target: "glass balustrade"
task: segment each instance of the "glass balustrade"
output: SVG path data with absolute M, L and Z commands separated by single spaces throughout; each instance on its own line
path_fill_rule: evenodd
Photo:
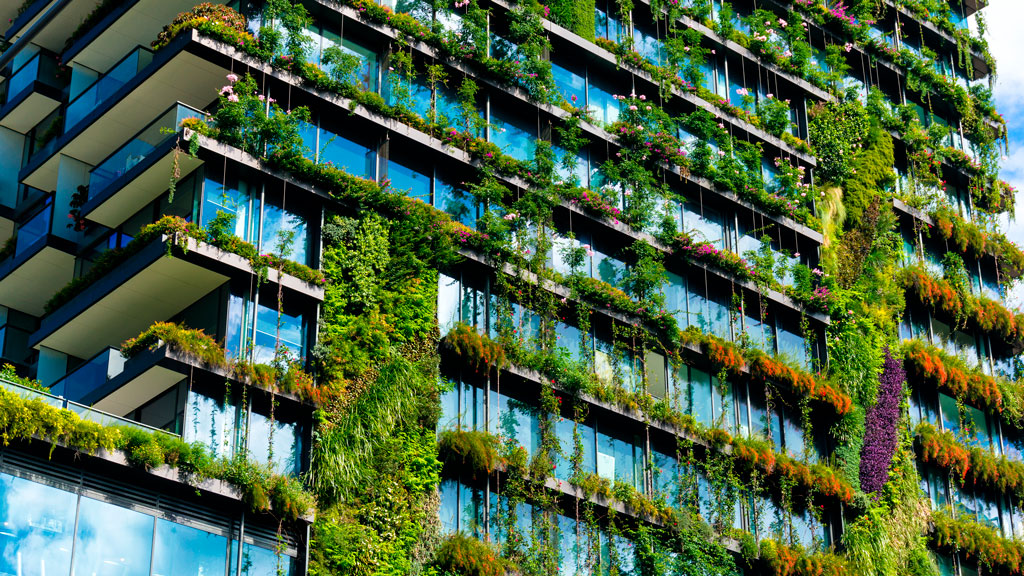
M 126 56 L 109 71 L 81 93 L 68 105 L 65 114 L 64 132 L 68 131 L 80 122 L 97 107 L 108 99 L 133 78 L 152 61 L 153 53 L 144 47 L 138 47 Z
M 0 388 L 13 393 L 27 400 L 38 400 L 54 408 L 71 410 L 77 414 L 81 419 L 105 425 L 114 425 L 130 427 L 154 433 L 166 434 L 170 436 L 178 436 L 169 432 L 92 408 L 49 393 L 36 390 L 0 378 Z
M 15 247 L 15 256 L 20 255 L 42 238 L 49 234 L 51 228 L 53 209 L 52 204 L 48 201 L 47 205 L 39 212 L 25 223 L 19 227 Z
M 123 371 L 125 359 L 121 355 L 119 350 L 109 347 L 70 372 L 51 386 L 51 390 L 54 394 L 74 400 L 80 400 Z
M 89 185 L 89 197 L 94 197 L 113 182 L 144 160 L 164 143 L 177 136 L 167 131 L 176 131 L 185 119 L 202 117 L 204 113 L 178 102 L 145 127 L 123 146 L 112 154 L 93 169 L 90 174 Z
M 34 81 L 40 81 L 47 85 L 60 89 L 60 83 L 57 77 L 58 70 L 57 63 L 53 58 L 40 53 L 36 55 L 13 74 L 7 84 L 6 95 L 6 103 L 10 101 L 32 85 Z

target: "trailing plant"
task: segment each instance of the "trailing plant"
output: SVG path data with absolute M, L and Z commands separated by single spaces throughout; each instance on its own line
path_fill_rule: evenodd
M 997 456 L 987 449 L 979 446 L 965 446 L 951 431 L 940 431 L 928 422 L 921 422 L 915 430 L 919 452 L 923 462 L 931 463 L 951 472 L 959 485 L 965 488 L 977 486 L 1014 494 L 1016 498 L 1024 497 L 1024 464 L 1004 456 Z
M 1012 312 L 1001 303 L 983 296 L 975 297 L 949 280 L 936 278 L 926 271 L 922 264 L 905 267 L 901 273 L 900 281 L 909 292 L 913 292 L 922 303 L 954 320 L 964 318 L 972 326 L 982 331 L 996 335 L 1008 343 L 1015 344 L 1021 341 L 1024 327 L 1024 314 Z
M 464 576 L 504 576 L 509 573 L 518 570 L 515 565 L 502 558 L 497 550 L 491 545 L 476 538 L 459 533 L 455 533 L 447 538 L 438 548 L 432 566 L 446 574 L 456 574 Z
M 443 342 L 456 353 L 470 361 L 472 366 L 478 371 L 482 369 L 485 373 L 492 369 L 501 369 L 505 367 L 508 361 L 503 348 L 499 343 L 493 340 L 486 335 L 481 334 L 474 327 L 458 322 L 444 337 Z
M 456 429 L 442 431 L 438 437 L 438 448 L 440 453 L 444 455 L 444 461 L 457 465 L 455 469 L 468 470 L 489 474 L 498 469 L 504 462 L 499 451 L 501 443 L 500 439 L 485 431 Z
M 167 322 L 156 322 L 138 336 L 125 341 L 121 346 L 121 353 L 124 358 L 129 359 L 134 357 L 146 350 L 153 350 L 162 344 L 166 344 L 206 364 L 217 366 L 223 366 L 227 363 L 224 350 L 212 337 L 206 334 L 200 329 L 191 329 L 179 324 Z
M 1024 547 L 1021 543 L 1003 538 L 995 529 L 965 518 L 955 518 L 943 513 L 935 512 L 932 516 L 933 527 L 931 535 L 932 542 L 942 550 L 959 552 L 966 560 L 981 563 L 994 573 L 1018 574 L 1024 571 Z
M 929 346 L 917 340 L 904 343 L 904 360 L 910 373 L 916 380 L 948 392 L 953 396 L 971 404 L 987 408 L 991 411 L 999 413 L 1006 409 L 1013 420 L 1020 422 L 1023 415 L 1013 407 L 1024 406 L 1024 400 L 1014 387 L 1003 383 L 976 368 L 968 367 L 960 358 L 950 355 L 935 347 Z M 1007 397 L 1014 399 L 1007 402 Z

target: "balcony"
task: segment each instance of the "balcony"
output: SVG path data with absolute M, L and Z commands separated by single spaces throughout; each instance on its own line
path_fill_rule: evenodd
M 122 87 L 138 75 L 140 71 L 152 62 L 153 54 L 149 49 L 140 46 L 124 57 L 107 72 L 79 94 L 68 104 L 65 114 L 64 132 L 67 132 L 81 121 L 93 110 L 113 96 Z
M 167 320 L 227 281 L 230 276 L 253 275 L 247 260 L 204 243 L 188 240 L 187 250 L 177 246 L 173 238 L 163 236 L 144 246 L 111 271 L 88 286 L 42 320 L 39 330 L 31 336 L 29 346 L 46 347 L 82 358 L 90 358 L 108 346 L 118 346 L 125 340 L 138 334 L 155 322 Z M 314 287 L 286 274 L 282 279 L 284 289 L 319 301 L 323 300 L 323 288 Z M 274 283 L 278 281 L 276 270 L 270 270 L 267 281 Z M 166 257 L 170 248 L 173 257 Z
M 162 344 L 153 350 L 147 350 L 128 360 L 118 358 L 120 365 L 119 372 L 112 376 L 103 376 L 103 359 L 106 351 L 97 356 L 99 365 L 92 380 L 93 386 L 80 395 L 68 397 L 108 412 L 126 414 L 149 401 L 175 384 L 186 378 L 218 385 L 234 377 L 229 370 L 218 366 L 210 366 L 166 344 Z M 299 406 L 302 402 L 297 396 L 276 391 L 275 397 L 291 406 Z M 120 354 L 117 350 L 110 348 L 111 354 Z M 117 368 L 117 364 L 111 364 L 111 368 Z
M 203 106 L 216 98 L 217 89 L 224 84 L 228 70 L 211 62 L 212 54 L 210 49 L 196 42 L 197 35 L 193 32 L 180 35 L 168 46 L 154 54 L 143 48 L 136 48 L 108 73 L 75 99 L 68 107 L 65 133 L 56 138 L 33 155 L 18 176 L 28 185 L 45 190 L 55 189 L 60 155 L 68 155 L 88 164 L 98 165 L 135 135 L 140 126 L 145 126 L 161 113 L 179 101 Z
M 56 395 L 31 389 L 12 382 L 0 379 L 0 387 L 29 400 L 38 400 L 54 408 L 70 410 L 84 420 L 94 422 L 106 426 L 114 425 L 130 427 L 149 432 L 177 436 L 166 431 L 152 427 L 65 399 Z
M 32 43 L 41 46 L 54 53 L 63 53 L 69 38 L 96 7 L 101 4 L 101 0 L 36 0 L 19 16 L 14 21 L 7 30 L 5 36 L 7 40 L 14 42 L 32 30 L 37 29 L 31 39 Z M 5 3 L 18 5 L 17 0 Z
M 7 81 L 4 104 L 0 109 L 0 125 L 20 133 L 26 133 L 38 124 L 60 105 L 62 88 L 58 73 L 58 66 L 55 58 L 45 53 L 40 52 L 16 69 Z
M 192 8 L 198 3 L 194 0 L 121 0 L 114 9 L 89 30 L 78 36 L 62 55 L 67 65 L 83 65 L 93 70 L 107 70 L 127 52 L 136 46 L 149 46 L 165 25 L 170 22 L 180 13 Z M 214 0 L 214 4 L 223 4 L 225 0 Z
M 74 268 L 74 243 L 51 234 L 53 223 L 53 206 L 48 201 L 42 209 L 18 228 L 13 255 L 0 263 L 0 304 L 36 316 L 41 315 L 46 301 L 52 293 L 72 279 Z
M 51 392 L 56 395 L 76 401 L 80 401 L 101 385 L 123 372 L 125 361 L 117 348 L 109 347 L 77 367 L 50 386 Z M 124 410 L 117 413 L 125 413 L 129 410 Z
M 174 171 L 175 150 L 180 133 L 166 134 L 167 130 L 177 130 L 183 120 L 203 116 L 202 112 L 178 102 L 144 128 L 127 143 L 94 168 L 90 174 L 88 200 L 82 208 L 82 215 L 105 226 L 116 227 L 159 195 L 167 186 L 168 175 Z M 203 162 L 187 154 L 177 154 L 179 178 L 184 178 Z

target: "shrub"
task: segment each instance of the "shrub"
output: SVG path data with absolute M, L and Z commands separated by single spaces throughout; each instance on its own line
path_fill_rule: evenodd
M 151 45 L 155 50 L 167 45 L 183 30 L 194 28 L 202 23 L 210 22 L 221 25 L 228 30 L 244 34 L 247 30 L 247 23 L 245 17 L 235 10 L 225 5 L 208 3 L 198 5 L 188 11 L 179 13 L 170 24 L 166 25 Z
M 434 566 L 444 573 L 457 574 L 461 576 L 503 576 L 514 567 L 511 563 L 500 557 L 494 547 L 478 539 L 459 533 L 455 533 L 442 543 L 435 552 Z

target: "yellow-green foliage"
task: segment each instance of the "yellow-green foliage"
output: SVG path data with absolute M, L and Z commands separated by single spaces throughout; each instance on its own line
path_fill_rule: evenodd
M 503 461 L 499 453 L 500 445 L 500 440 L 495 436 L 485 431 L 470 430 L 446 430 L 441 433 L 438 438 L 439 451 L 445 455 L 444 461 L 456 465 L 456 469 L 462 469 L 490 473 L 497 469 Z
M 894 179 L 892 168 L 894 161 L 892 137 L 876 124 L 870 128 L 861 148 L 856 153 L 852 162 L 853 172 L 843 185 L 843 203 L 845 207 L 847 219 L 852 222 L 859 222 L 865 210 L 874 198 L 878 197 L 882 190 L 891 185 Z
M 461 533 L 456 533 L 443 542 L 436 552 L 434 566 L 445 573 L 463 576 L 504 576 L 515 567 L 499 556 L 498 552 L 493 546 L 473 537 L 467 536 Z
M 72 411 L 51 406 L 39 398 L 25 398 L 10 390 L 0 389 L 0 440 L 5 446 L 14 441 L 29 442 L 39 440 L 51 443 L 51 452 L 58 445 L 92 455 L 102 449 L 111 452 L 117 450 L 123 451 L 129 462 L 146 470 L 169 464 L 194 479 L 215 478 L 224 480 L 238 489 L 244 501 L 255 511 L 272 511 L 280 518 L 294 520 L 313 510 L 313 499 L 302 487 L 298 480 L 273 473 L 269 465 L 258 465 L 241 456 L 230 459 L 215 459 L 205 446 L 199 443 L 189 444 L 177 437 L 147 431 L 132 427 L 106 426 L 82 419 Z

